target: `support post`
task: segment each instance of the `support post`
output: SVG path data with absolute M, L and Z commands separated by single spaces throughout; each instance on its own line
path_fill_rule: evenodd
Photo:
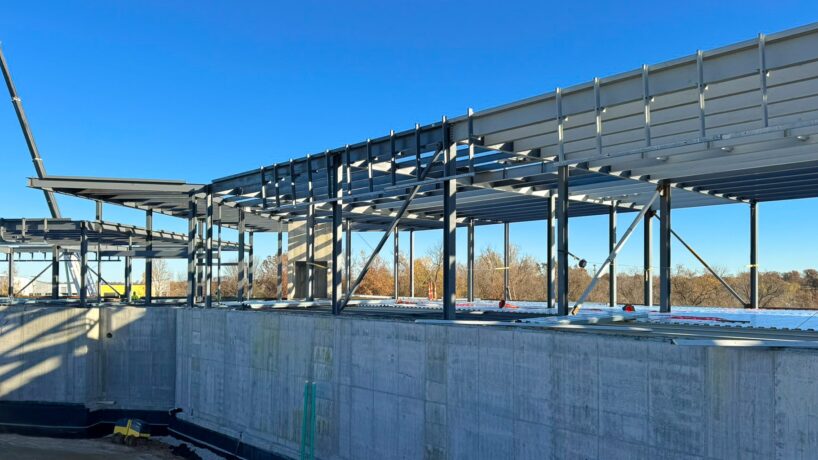
M 555 308 L 556 304 L 556 288 L 555 284 L 557 260 L 556 259 L 557 254 L 556 247 L 556 195 L 552 193 L 548 199 L 547 234 L 547 251 L 546 274 L 546 285 L 548 308 Z
M 614 201 L 609 210 L 609 253 L 613 251 L 617 242 L 617 202 Z M 616 261 L 614 257 L 609 264 L 609 306 L 614 308 L 617 304 L 617 281 L 616 277 L 617 273 L 616 266 Z
M 510 301 L 510 224 L 506 221 L 504 224 L 504 236 L 503 259 L 503 301 Z
M 307 287 L 307 301 L 313 301 L 315 292 L 315 214 L 315 206 L 311 201 L 307 208 L 306 227 L 306 256 L 308 284 Z
M 60 294 L 59 289 L 60 269 L 59 264 L 61 253 L 59 246 L 54 245 L 52 255 L 52 263 L 51 267 L 52 271 L 52 277 L 51 286 L 52 290 L 51 295 L 52 299 L 58 299 Z
M 579 311 L 583 304 L 594 288 L 603 273 L 615 259 L 630 237 L 635 230 L 639 223 L 645 216 L 649 212 L 650 208 L 658 197 L 660 192 L 656 191 L 653 195 L 648 203 L 642 209 L 625 232 L 619 241 L 614 243 L 614 245 L 605 261 L 593 275 L 589 284 L 581 295 L 571 312 L 571 315 L 576 315 Z
M 243 210 L 239 209 L 238 212 L 238 252 L 237 297 L 237 301 L 241 302 L 245 300 L 245 284 L 247 279 L 246 275 L 247 271 L 245 259 L 245 235 L 246 231 L 245 226 L 245 218 Z
M 456 172 L 456 159 L 457 151 L 456 144 L 450 142 L 449 128 L 447 120 L 444 116 L 442 124 L 443 131 L 444 167 L 444 176 L 449 177 L 443 183 L 443 203 L 444 207 L 443 224 L 443 316 L 445 320 L 454 320 L 456 316 L 456 226 L 457 222 L 456 201 L 456 192 L 457 182 L 455 178 Z
M 205 230 L 205 250 L 204 285 L 205 306 L 208 308 L 212 307 L 212 277 L 213 255 L 213 199 L 210 187 L 208 186 L 206 196 L 206 207 Z
M 661 195 L 660 206 L 660 213 L 661 217 L 660 222 L 660 312 L 671 312 L 671 242 L 672 238 L 671 229 L 671 188 L 669 182 L 664 181 L 659 186 Z
M 408 260 L 409 266 L 409 296 L 414 298 L 415 294 L 415 288 L 414 265 L 414 230 L 409 230 L 409 256 Z
M 205 236 L 204 232 L 205 224 L 205 219 L 197 219 L 197 231 L 198 237 L 197 241 L 196 264 L 196 296 L 197 302 L 204 302 L 205 295 L 204 294 L 205 250 Z
M 248 248 L 247 281 L 247 300 L 251 300 L 253 297 L 254 271 L 254 232 L 250 231 L 248 234 L 249 250 Z
M 96 257 L 97 261 L 96 268 L 97 275 L 96 282 L 97 302 L 102 303 L 102 279 L 101 275 L 102 269 L 101 244 L 102 236 L 102 227 L 101 225 L 102 221 L 103 205 L 102 201 L 96 200 L 96 218 L 95 220 L 98 227 L 97 232 Z
M 10 248 L 8 257 L 8 287 L 7 285 L 8 298 L 11 300 L 14 296 L 14 252 L 13 248 Z
M 470 303 L 474 301 L 474 252 L 475 228 L 473 219 L 468 219 L 467 248 L 467 299 Z
M 569 272 L 568 221 L 568 209 L 569 171 L 568 166 L 560 166 L 558 172 L 557 217 L 557 225 L 558 229 L 557 244 L 558 264 L 557 262 L 558 276 L 558 305 L 557 303 L 558 314 L 563 316 L 568 315 L 568 280 Z
M 758 222 L 757 203 L 753 200 L 750 204 L 750 297 L 750 302 L 749 307 L 755 309 L 759 309 L 759 284 L 758 261 Z
M 153 269 L 153 264 L 150 255 L 145 261 L 145 304 L 149 306 L 152 302 Z M 149 253 L 153 250 L 152 237 L 153 210 L 146 210 L 146 249 Z
M 277 233 L 277 299 L 282 301 L 283 291 L 283 231 L 280 227 Z
M 80 306 L 83 307 L 87 306 L 87 286 L 88 264 L 88 243 L 86 222 L 82 222 L 80 226 L 81 227 L 80 244 Z
M 344 247 L 344 265 L 345 281 L 344 292 L 349 292 L 352 281 L 352 236 L 351 223 L 350 219 L 346 219 L 344 223 L 345 230 L 344 231 L 345 240 Z
M 399 256 L 400 252 L 399 247 L 399 230 L 397 226 L 393 231 L 393 288 L 394 298 L 397 300 L 399 296 Z
M 342 155 L 339 154 L 334 157 L 332 171 L 328 171 L 332 176 L 333 195 L 336 200 L 332 202 L 332 260 L 331 264 L 332 268 L 332 313 L 338 316 L 341 312 L 341 306 L 343 298 L 343 289 L 342 284 L 343 272 L 342 267 L 345 263 L 342 252 L 344 231 L 343 230 L 343 204 L 341 200 L 343 196 L 343 170 L 344 164 Z M 349 273 L 347 272 L 347 282 L 349 282 Z M 347 235 L 349 224 L 347 220 Z M 347 253 L 349 249 L 347 245 Z
M 191 307 L 195 304 L 196 265 L 197 261 L 196 252 L 196 202 L 195 195 L 190 194 L 188 204 L 188 217 L 187 266 L 187 306 Z
M 126 303 L 130 303 L 132 298 L 132 257 L 130 254 L 133 249 L 132 239 L 132 235 L 129 235 L 128 240 L 128 250 L 129 254 L 125 258 L 125 299 Z
M 644 305 L 649 307 L 653 305 L 653 284 L 652 261 L 652 221 L 655 211 L 651 210 L 645 215 L 643 227 L 644 232 L 643 249 L 643 301 Z

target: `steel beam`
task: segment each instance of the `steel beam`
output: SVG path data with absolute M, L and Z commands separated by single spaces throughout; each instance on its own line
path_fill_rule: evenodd
M 313 301 L 315 292 L 315 240 L 315 204 L 310 204 L 307 213 L 307 218 L 305 226 L 306 246 L 307 280 L 307 296 L 306 300 Z
M 254 232 L 250 231 L 248 234 L 249 249 L 248 250 L 247 278 L 247 300 L 251 300 L 253 298 L 254 272 Z M 218 259 L 221 260 L 221 257 Z
M 617 278 L 616 261 L 614 257 L 609 264 L 609 306 L 614 308 L 617 304 Z M 617 243 L 617 209 L 615 205 L 610 207 L 609 212 L 609 225 L 608 229 L 609 237 L 609 253 L 614 251 Z
M 506 221 L 503 225 L 504 231 L 503 260 L 503 300 L 506 301 L 512 300 L 510 298 L 510 224 Z
M 558 314 L 563 316 L 568 315 L 569 302 L 568 295 L 569 257 L 568 232 L 569 176 L 569 166 L 561 166 L 559 169 L 558 179 L 557 212 L 557 231 L 558 283 L 557 306 Z
M 87 306 L 87 288 L 88 266 L 88 245 L 87 226 L 85 222 L 81 222 L 80 249 L 80 306 L 84 307 Z M 9 271 L 11 275 L 11 266 Z
M 400 254 L 399 241 L 399 228 L 395 227 L 393 231 L 393 288 L 394 298 L 397 300 L 399 296 L 399 258 Z
M 152 302 L 153 270 L 152 258 L 145 258 L 145 304 L 149 306 Z M 152 229 L 153 225 L 153 211 L 149 208 L 146 212 L 146 229 L 147 233 L 146 242 L 146 251 L 153 251 L 153 246 L 152 242 L 153 238 L 153 233 Z
M 671 308 L 671 241 L 672 237 L 671 232 L 671 187 L 669 182 L 665 181 L 660 184 L 659 188 L 661 196 L 660 203 L 660 310 L 662 312 L 670 312 Z
M 589 284 L 572 309 L 571 314 L 576 316 L 583 304 L 594 288 L 603 273 L 615 259 L 645 215 L 649 212 L 650 208 L 658 197 L 660 192 L 657 191 L 646 206 L 640 211 L 619 241 L 615 243 L 606 259 L 593 276 Z
M 341 199 L 343 196 L 343 179 L 344 165 L 343 156 L 339 154 L 333 158 L 332 180 L 333 196 L 338 199 L 332 203 L 332 260 L 331 264 L 332 270 L 332 288 L 331 292 L 332 300 L 332 312 L 335 316 L 341 313 L 343 294 L 342 280 L 344 272 L 341 267 L 346 264 L 343 255 L 343 238 L 345 233 L 343 227 L 343 203 Z M 347 281 L 349 278 L 349 274 L 347 270 Z M 347 246 L 347 253 L 349 249 Z
M 238 242 L 239 246 L 238 255 L 237 294 L 237 299 L 240 303 L 245 300 L 247 273 L 247 268 L 245 258 L 245 254 L 246 250 L 245 241 L 246 230 L 244 212 L 241 210 L 238 211 Z
M 456 316 L 456 232 L 457 218 L 456 195 L 457 181 L 453 179 L 443 181 L 443 202 L 444 206 L 443 219 L 443 318 L 447 320 L 454 320 Z M 450 142 L 450 134 L 448 120 L 444 117 L 442 122 L 445 176 L 452 177 L 456 175 L 456 162 L 457 148 L 456 143 Z
M 755 309 L 759 309 L 759 284 L 758 261 L 758 218 L 757 203 L 753 200 L 750 204 L 750 298 L 749 307 Z
M 124 259 L 125 267 L 124 279 L 125 285 L 125 291 L 124 296 L 126 303 L 130 303 L 132 299 L 132 256 L 129 254 L 132 252 L 133 248 L 132 236 L 129 235 L 128 240 L 128 251 L 129 255 L 126 255 Z
M 473 218 L 468 220 L 467 245 L 467 299 L 470 303 L 474 301 L 474 255 L 475 233 L 475 227 Z
M 194 306 L 195 302 L 196 276 L 196 267 L 197 261 L 196 252 L 197 248 L 196 241 L 196 200 L 194 194 L 189 197 L 188 235 L 187 258 L 187 306 L 190 307 Z
M 204 219 L 197 219 L 197 242 L 196 261 L 197 259 L 196 268 L 196 302 L 204 302 L 204 267 L 199 263 L 205 259 L 205 248 Z
M 60 294 L 59 293 L 59 289 L 60 269 L 59 264 L 61 255 L 61 251 L 59 246 L 55 245 L 53 248 L 52 257 L 52 262 L 51 267 L 52 271 L 51 290 L 52 290 L 51 295 L 52 299 L 58 299 Z
M 409 296 L 414 298 L 415 294 L 415 287 L 414 264 L 414 230 L 409 230 L 409 256 L 408 260 L 409 266 Z
M 8 276 L 7 283 L 8 281 L 7 290 L 9 299 L 13 299 L 14 295 L 14 252 L 12 248 L 8 254 Z
M 652 221 L 655 211 L 651 210 L 646 215 L 643 224 L 644 235 L 643 240 L 643 302 L 645 306 L 653 306 L 653 283 L 652 260 Z
M 283 231 L 280 229 L 277 233 L 277 299 L 282 301 L 283 293 Z
M 555 283 L 557 262 L 556 239 L 556 196 L 552 194 L 548 197 L 547 234 L 547 251 L 546 274 L 546 285 L 548 308 L 555 308 L 556 304 L 556 288 Z
M 344 264 L 345 282 L 344 291 L 349 292 L 352 281 L 352 238 L 351 219 L 345 219 L 344 224 L 345 229 L 344 232 L 345 241 L 344 248 Z
M 406 212 L 409 206 L 420 190 L 421 185 L 416 183 L 412 188 L 401 207 L 397 212 L 391 223 L 374 249 L 372 254 L 364 264 L 360 272 L 344 297 L 341 308 L 343 310 L 362 281 L 373 261 L 385 244 L 391 231 L 396 227 Z M 423 170 L 418 177 L 418 182 L 422 182 L 428 174 L 432 167 L 445 149 L 441 149 L 436 151 L 425 168 Z M 456 221 L 452 221 L 453 226 Z
M 205 241 L 205 256 L 204 279 L 205 284 L 203 293 L 205 298 L 205 306 L 208 308 L 212 307 L 212 277 L 213 255 L 213 194 L 208 186 L 206 196 Z

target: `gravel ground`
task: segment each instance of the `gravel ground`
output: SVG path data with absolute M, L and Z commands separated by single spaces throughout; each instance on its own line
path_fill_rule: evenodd
M 105 460 L 115 458 L 119 460 L 179 460 L 181 457 L 174 456 L 170 451 L 170 446 L 157 441 L 151 440 L 134 447 L 114 444 L 109 437 L 94 439 L 67 439 L 23 436 L 11 434 L 0 434 L 0 459 L 30 460 L 53 459 L 78 460 Z

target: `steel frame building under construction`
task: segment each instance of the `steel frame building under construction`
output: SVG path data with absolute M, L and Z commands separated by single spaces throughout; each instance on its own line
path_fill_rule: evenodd
M 245 233 L 278 232 L 278 256 L 282 255 L 282 232 L 303 224 L 307 272 L 306 301 L 315 300 L 315 228 L 328 225 L 331 236 L 330 278 L 332 311 L 336 315 L 355 302 L 353 296 L 373 260 L 392 234 L 410 231 L 410 258 L 413 231 L 442 229 L 444 258 L 443 277 L 443 319 L 455 319 L 456 227 L 468 228 L 468 297 L 473 298 L 474 227 L 480 225 L 505 223 L 507 258 L 509 222 L 547 220 L 547 298 L 561 316 L 576 313 L 602 272 L 610 272 L 610 305 L 616 305 L 616 256 L 640 222 L 644 222 L 644 302 L 652 304 L 651 241 L 653 219 L 658 219 L 660 311 L 671 309 L 671 241 L 674 237 L 691 249 L 672 228 L 671 209 L 727 204 L 748 206 L 751 239 L 749 253 L 751 285 L 749 300 L 721 281 L 747 307 L 758 308 L 758 203 L 818 196 L 818 25 L 811 25 L 660 63 L 584 83 L 492 109 L 475 111 L 410 128 L 199 184 L 172 181 L 39 176 L 28 184 L 49 194 L 65 194 L 146 211 L 148 218 L 156 212 L 189 220 L 185 249 L 174 252 L 187 256 L 188 304 L 213 304 L 214 226 L 226 225 L 239 231 L 239 301 L 250 297 L 252 271 L 245 262 Z M 571 216 L 609 215 L 609 256 L 581 298 L 568 302 L 569 239 L 568 227 Z M 384 234 L 358 277 L 351 277 L 351 233 L 380 231 Z M 636 216 L 625 232 L 617 233 L 618 213 Z M 145 257 L 158 257 L 149 244 L 153 230 L 148 224 Z M 202 279 L 196 279 L 200 259 L 203 270 Z

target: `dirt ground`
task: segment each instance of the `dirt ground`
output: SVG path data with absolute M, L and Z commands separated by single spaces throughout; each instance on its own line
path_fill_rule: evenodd
M 66 439 L 22 436 L 11 434 L 0 434 L 0 459 L 31 460 L 59 459 L 74 460 L 100 460 L 113 458 L 124 460 L 178 460 L 181 458 L 174 455 L 170 452 L 171 446 L 155 441 L 148 441 L 136 447 L 131 447 L 112 443 L 109 437 L 94 439 Z

